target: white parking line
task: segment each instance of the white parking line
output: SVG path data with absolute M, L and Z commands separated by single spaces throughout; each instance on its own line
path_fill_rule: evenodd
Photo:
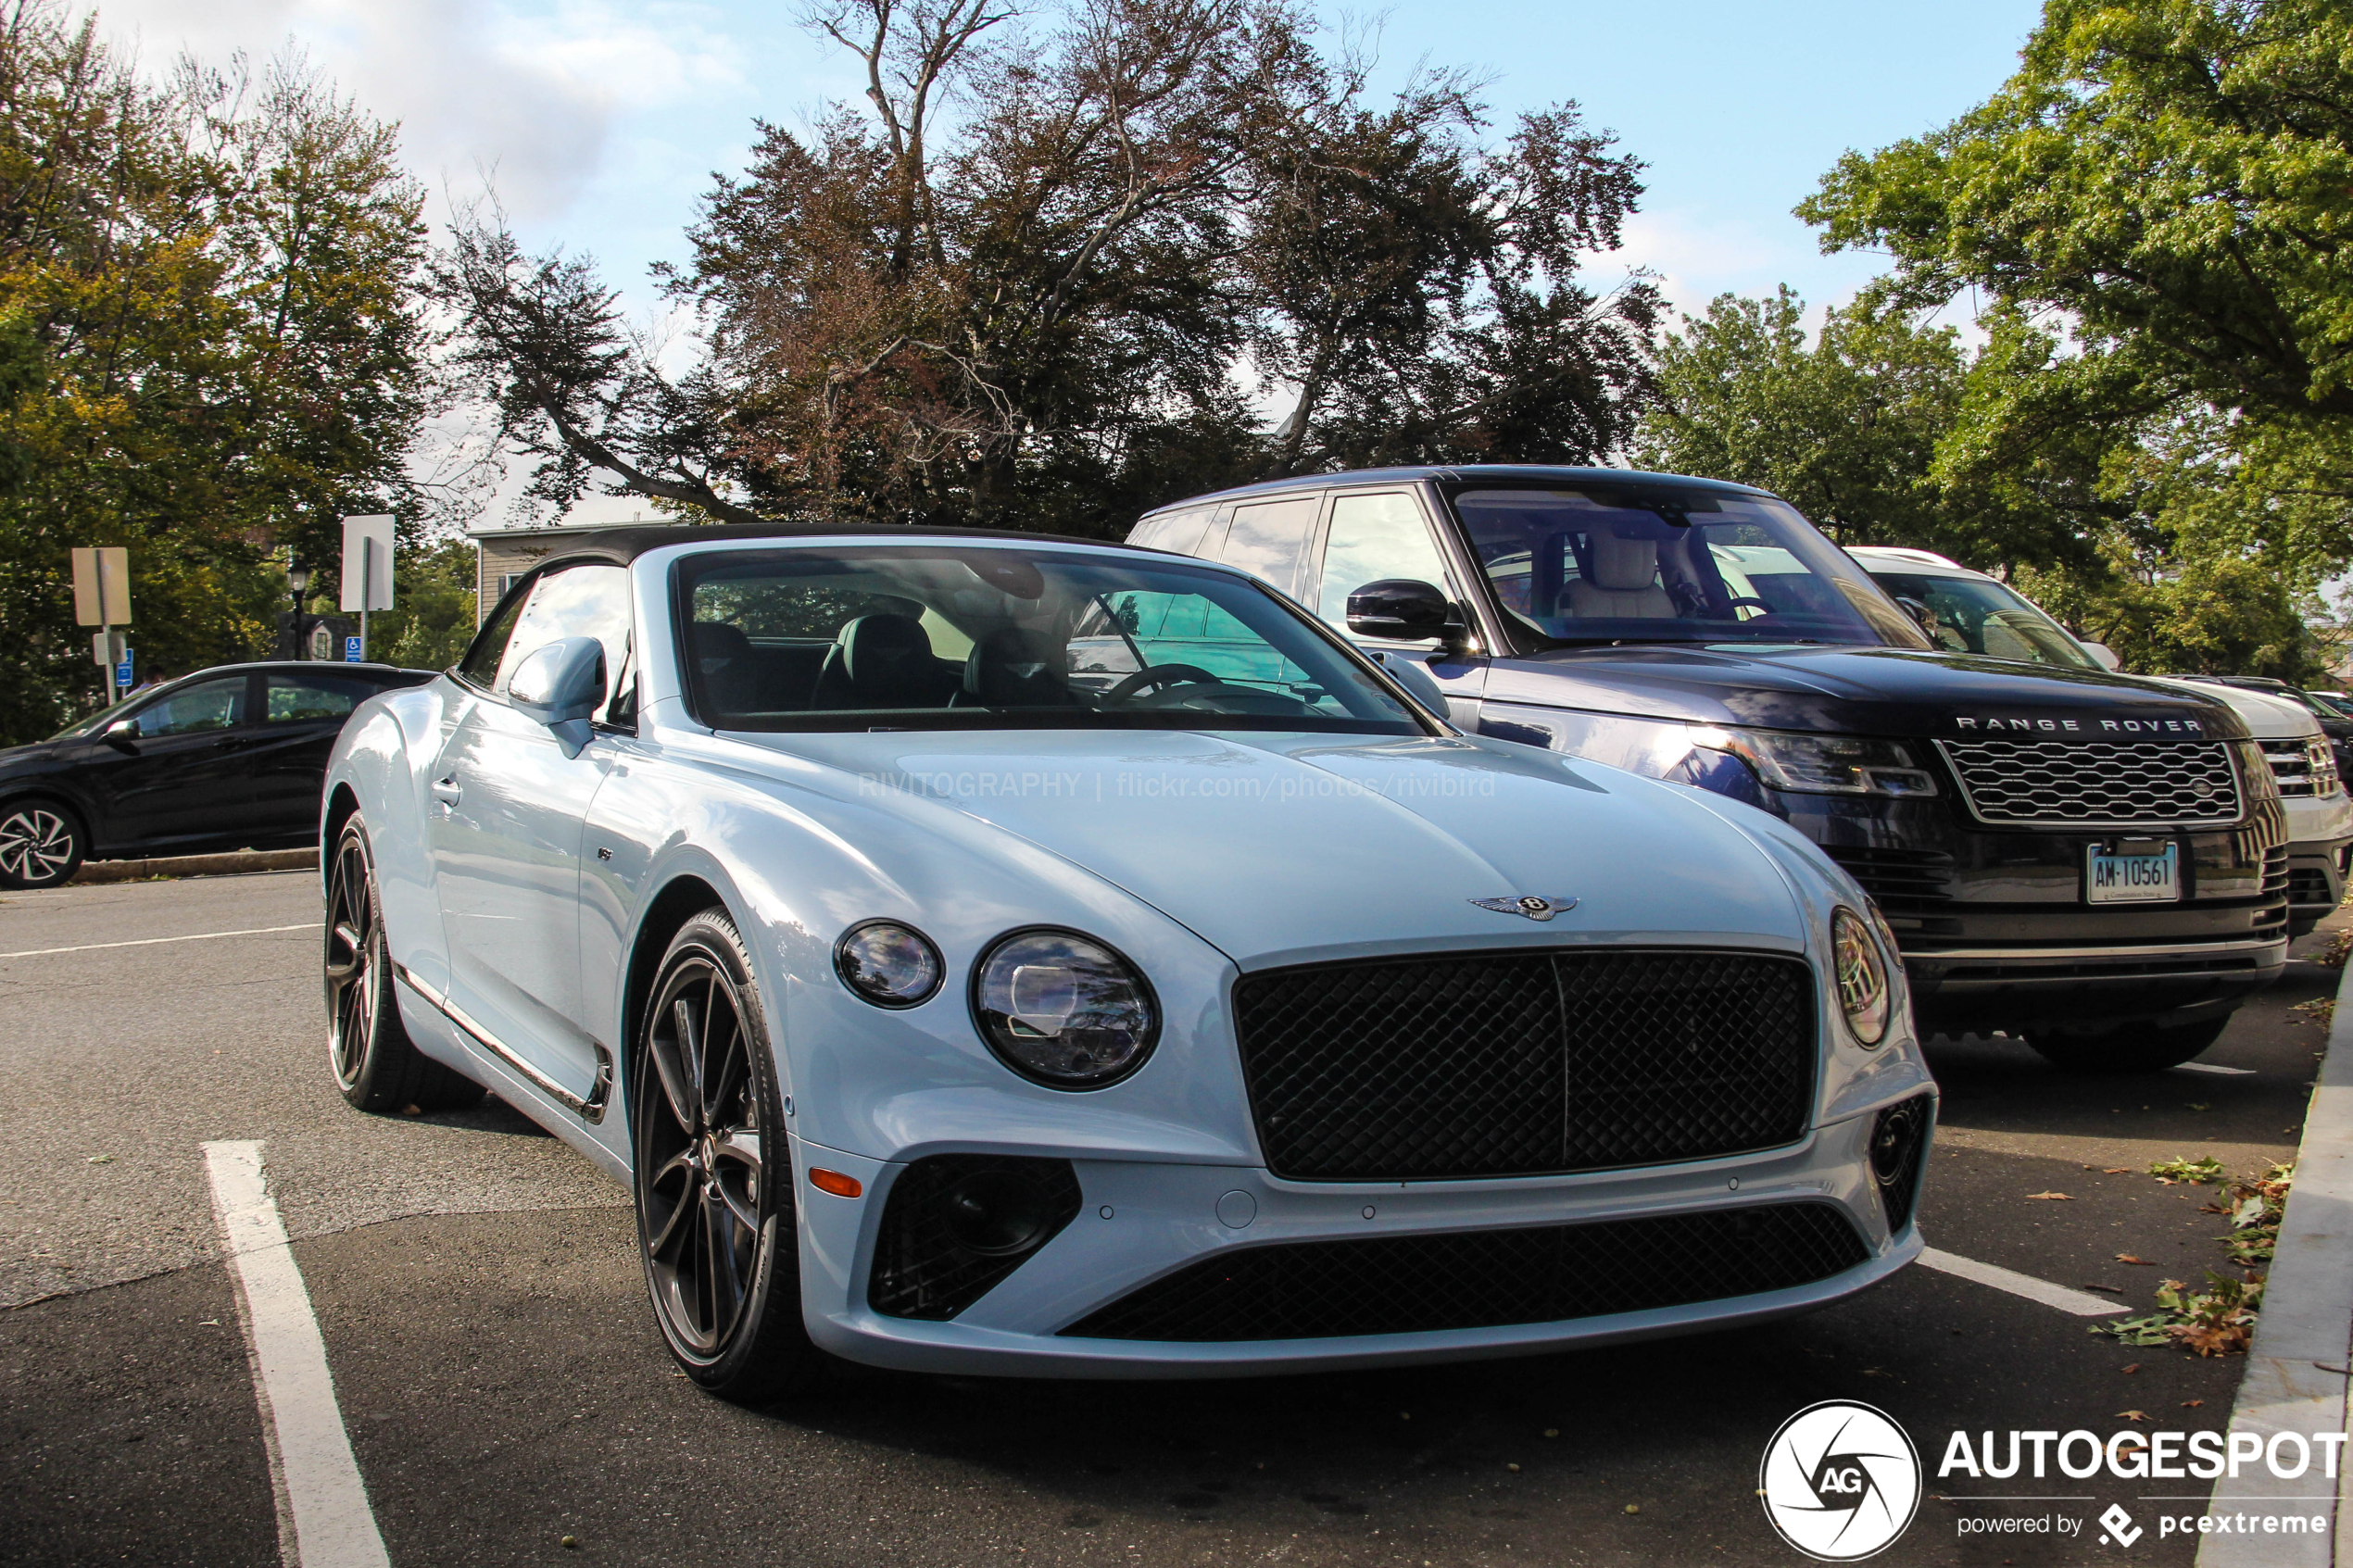
M 2176 1070 L 2196 1072 L 2219 1075 L 2256 1075 L 2254 1070 L 2195 1061 L 2178 1064 Z
M 213 939 L 318 929 L 321 922 L 308 922 L 282 926 L 123 941 L 0 953 L 0 959 L 14 959 L 190 941 Z
M 268 1192 L 258 1141 L 217 1141 L 203 1144 L 215 1210 L 227 1248 L 258 1404 L 278 1518 L 281 1557 L 286 1568 L 389 1568 L 388 1558 L 371 1509 L 339 1410 L 317 1322 L 275 1204 Z
M 2128 1311 L 2121 1304 L 1994 1265 L 1957 1256 L 1935 1248 L 1923 1248 L 1918 1261 L 1927 1267 L 2080 1316 L 2117 1315 Z

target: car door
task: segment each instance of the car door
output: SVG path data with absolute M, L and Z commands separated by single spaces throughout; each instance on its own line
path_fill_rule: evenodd
M 1467 598 L 1445 560 L 1414 490 L 1345 491 L 1333 497 L 1316 571 L 1312 603 L 1319 618 L 1378 659 L 1410 659 L 1425 668 L 1447 697 L 1450 718 L 1466 728 L 1475 728 L 1489 666 L 1485 657 L 1433 648 L 1429 643 L 1363 638 L 1349 631 L 1346 615 L 1348 596 L 1367 583 L 1391 578 L 1427 582 L 1467 610 Z
M 354 675 L 334 673 L 331 666 L 315 672 L 270 671 L 263 674 L 259 723 L 250 745 L 256 830 L 273 837 L 302 838 L 317 832 L 321 815 L 321 794 L 326 764 L 341 729 L 357 705 L 381 689 L 377 684 Z
M 145 851 L 256 836 L 250 746 L 254 737 L 254 675 L 241 671 L 175 687 L 126 716 L 136 731 L 134 735 L 106 736 L 91 747 L 82 780 L 102 818 L 93 835 L 112 853 Z
M 505 692 L 518 664 L 532 652 L 563 636 L 588 635 L 605 644 L 608 695 L 620 688 L 631 637 L 626 571 L 615 565 L 586 563 L 551 570 L 535 579 L 492 670 L 486 655 L 459 671 L 472 688 L 431 767 L 427 839 L 449 954 L 451 999 L 502 1045 L 574 1099 L 591 1098 L 610 1056 L 586 1031 L 578 951 L 581 834 L 589 805 L 613 763 L 613 746 L 601 734 L 570 757 L 550 729 L 510 706 Z

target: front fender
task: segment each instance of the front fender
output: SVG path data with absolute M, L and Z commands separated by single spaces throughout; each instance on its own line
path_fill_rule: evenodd
M 439 748 L 441 699 L 435 689 L 446 678 L 423 687 L 389 691 L 365 700 L 343 729 L 332 754 L 321 796 L 322 812 L 331 810 L 338 788 L 349 790 L 369 834 L 383 906 L 386 937 L 393 960 L 443 991 L 449 985 L 449 967 L 426 829 L 427 783 Z M 333 847 L 321 817 L 321 880 L 330 872 Z

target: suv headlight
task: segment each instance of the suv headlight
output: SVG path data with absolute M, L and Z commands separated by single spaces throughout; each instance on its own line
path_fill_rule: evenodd
M 1873 738 L 1698 726 L 1687 732 L 1694 746 L 1729 753 L 1743 759 L 1768 787 L 1786 792 L 1926 797 L 1939 793 L 1934 780 L 1901 742 Z
M 1834 911 L 1831 923 L 1833 969 L 1842 1010 L 1856 1041 L 1867 1047 L 1875 1047 L 1885 1036 L 1892 1007 L 1892 990 L 1885 955 L 1863 918 L 1843 905 Z
M 996 941 L 975 971 L 972 1008 L 978 1029 L 996 1054 L 1016 1073 L 1048 1086 L 1073 1090 L 1101 1087 L 1126 1077 L 1141 1066 L 1157 1042 L 1158 1021 L 1155 998 L 1140 972 L 1109 947 L 1074 932 L 1040 928 L 1011 933 Z

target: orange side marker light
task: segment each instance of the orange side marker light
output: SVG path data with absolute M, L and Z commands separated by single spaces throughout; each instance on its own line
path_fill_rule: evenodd
M 824 1192 L 846 1198 L 858 1198 L 862 1194 L 862 1185 L 859 1180 L 851 1176 L 827 1169 L 812 1167 L 809 1172 L 809 1178 L 812 1185 Z

